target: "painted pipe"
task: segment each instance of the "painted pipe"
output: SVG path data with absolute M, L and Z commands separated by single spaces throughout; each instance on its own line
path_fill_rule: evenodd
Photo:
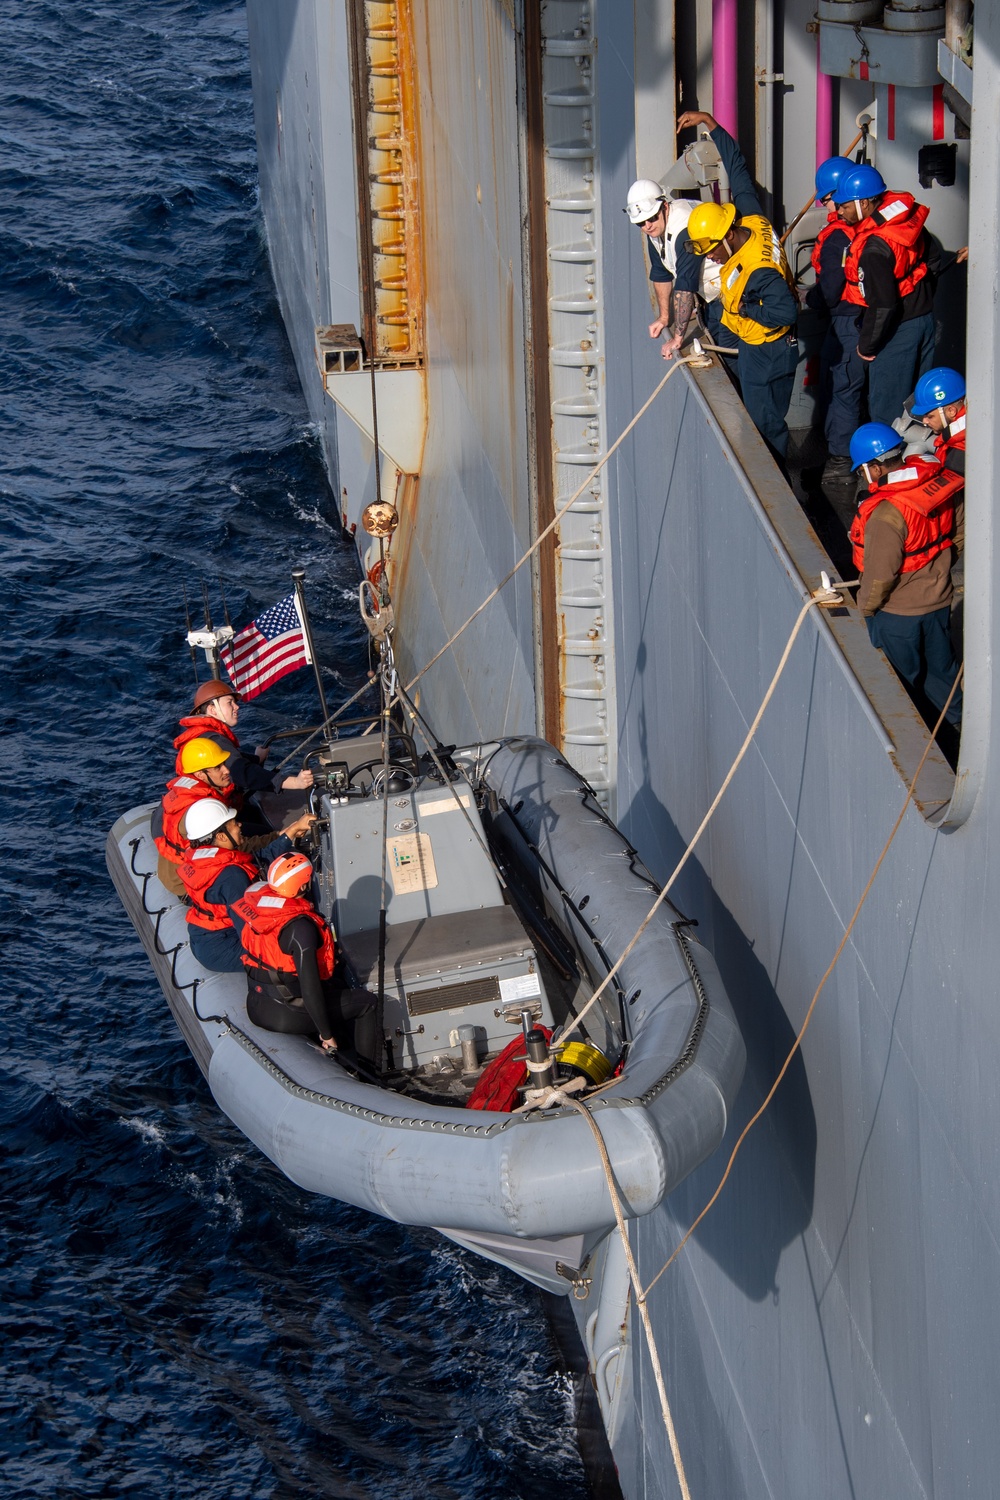
M 815 163 L 817 167 L 834 154 L 833 139 L 833 78 L 820 69 L 820 41 L 817 33 L 816 92 L 816 105 L 815 128 L 816 132 Z
M 735 139 L 738 134 L 738 121 L 737 10 L 738 0 L 712 0 L 712 14 L 713 92 L 712 115 Z

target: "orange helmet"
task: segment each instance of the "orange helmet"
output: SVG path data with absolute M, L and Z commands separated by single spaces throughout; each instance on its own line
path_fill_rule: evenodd
M 307 857 L 296 852 L 279 856 L 271 862 L 267 874 L 268 884 L 281 895 L 292 896 L 299 895 L 310 882 L 313 874 L 313 866 Z
M 236 689 L 231 685 L 219 679 L 211 679 L 199 685 L 194 696 L 193 705 L 193 711 L 196 712 L 211 702 L 221 697 L 231 696 L 239 700 L 240 696 Z

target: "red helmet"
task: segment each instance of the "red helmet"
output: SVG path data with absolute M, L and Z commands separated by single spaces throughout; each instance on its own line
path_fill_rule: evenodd
M 196 712 L 211 702 L 220 697 L 230 696 L 239 699 L 240 695 L 233 686 L 219 679 L 211 679 L 199 685 L 194 696 L 193 709 Z
M 296 852 L 279 856 L 271 862 L 267 874 L 268 884 L 281 895 L 290 896 L 299 895 L 310 882 L 313 874 L 313 866 L 307 857 Z

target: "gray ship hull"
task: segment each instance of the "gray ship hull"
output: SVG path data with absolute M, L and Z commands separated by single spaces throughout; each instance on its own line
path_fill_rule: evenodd
M 1000 1328 L 1000 1208 L 993 1157 L 1000 1126 L 996 827 L 992 667 L 1000 642 L 991 606 L 994 415 L 981 412 L 969 448 L 966 719 L 959 779 L 932 748 L 899 831 L 775 1101 L 748 1138 L 719 1201 L 649 1297 L 692 1495 L 730 1497 L 979 1496 L 993 1493 L 1000 1446 L 993 1413 Z M 827 556 L 720 372 L 678 373 L 606 469 L 615 775 L 610 795 L 618 821 L 659 880 L 665 880 L 727 772 Z M 772 1085 L 886 841 L 927 741 L 926 729 L 854 612 L 808 617 L 756 739 L 675 894 L 694 913 L 739 1008 L 750 1064 L 722 1149 L 630 1233 L 644 1285 L 654 1278 L 715 1188 L 735 1138 Z M 436 3 L 416 10 L 422 143 L 428 424 L 411 545 L 396 590 L 404 664 L 419 669 L 487 594 L 533 536 L 529 310 L 523 305 L 516 7 Z M 269 6 L 249 3 L 260 142 L 262 200 L 281 303 L 347 525 L 373 493 L 371 451 L 324 394 L 313 351 L 316 326 L 359 319 L 356 242 L 310 227 L 306 183 L 319 226 L 341 215 L 351 179 L 351 112 L 338 83 L 345 25 L 342 0 Z M 664 371 L 646 332 L 646 274 L 636 237 L 617 207 L 651 142 L 650 56 L 638 47 L 632 6 L 600 4 L 593 75 L 599 183 L 600 398 L 607 435 L 621 432 Z M 676 1495 L 673 1465 L 619 1247 L 609 1240 L 591 1270 L 589 1297 L 573 1303 L 627 1500 Z M 424 706 L 462 738 L 535 731 L 540 709 L 532 586 L 527 568 L 423 682 Z M 994 389 L 997 121 L 973 135 L 970 302 L 983 310 L 966 364 L 971 389 Z M 980 17 L 977 97 L 995 100 L 1000 24 Z M 794 207 L 808 192 L 813 156 L 787 138 L 784 191 Z M 308 127 L 278 150 L 266 123 L 277 93 Z

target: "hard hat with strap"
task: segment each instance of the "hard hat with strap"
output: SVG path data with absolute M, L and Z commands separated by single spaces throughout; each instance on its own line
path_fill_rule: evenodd
M 736 219 L 736 209 L 734 203 L 720 204 L 706 202 L 698 205 L 692 213 L 688 222 L 688 232 L 691 250 L 695 255 L 704 256 L 719 246 L 729 233 Z
M 902 451 L 903 439 L 889 424 L 878 422 L 869 422 L 857 428 L 851 438 L 849 447 L 852 469 L 856 470 L 869 463 L 880 462 Z
M 227 823 L 236 819 L 237 815 L 235 810 L 217 799 L 211 797 L 207 797 L 195 802 L 183 816 L 182 830 L 189 843 L 193 844 L 203 839 L 209 838 Z
M 877 170 L 869 165 L 862 164 L 841 176 L 833 191 L 833 202 L 837 205 L 880 197 L 887 190 L 885 181 Z
M 853 171 L 856 164 L 850 159 L 842 156 L 835 156 L 827 159 L 818 166 L 815 176 L 815 186 L 816 198 L 821 202 L 833 193 L 844 175 Z
M 625 210 L 632 225 L 639 225 L 657 216 L 666 197 L 661 186 L 651 179 L 639 179 L 633 183 L 628 192 Z
M 966 396 L 966 383 L 964 377 L 951 367 L 935 367 L 920 378 L 916 385 L 912 410 L 914 416 L 922 417 L 935 409 L 963 401 Z
M 221 697 L 233 697 L 240 701 L 240 694 L 231 684 L 219 679 L 211 679 L 199 685 L 194 696 L 193 705 L 193 711 L 196 712 L 209 703 Z
M 216 768 L 227 761 L 231 752 L 223 750 L 219 745 L 208 739 L 199 737 L 189 741 L 180 749 L 181 772 L 188 775 L 198 771 Z

